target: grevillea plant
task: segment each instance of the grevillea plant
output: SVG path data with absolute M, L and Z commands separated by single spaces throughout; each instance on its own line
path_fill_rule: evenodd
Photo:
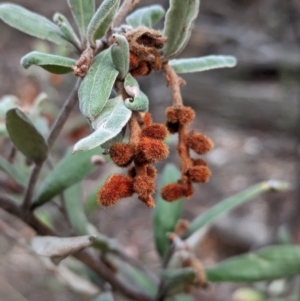
M 171 300 L 184 301 L 191 300 L 192 287 L 206 287 L 208 282 L 221 281 L 242 281 L 247 282 L 272 279 L 296 275 L 300 270 L 299 262 L 300 252 L 299 247 L 291 246 L 266 248 L 256 253 L 231 259 L 211 268 L 204 268 L 194 251 L 210 224 L 219 216 L 262 193 L 271 190 L 286 190 L 287 184 L 283 182 L 269 181 L 258 184 L 241 193 L 227 199 L 202 214 L 190 223 L 180 219 L 185 199 L 193 196 L 193 184 L 208 182 L 211 171 L 202 156 L 213 148 L 212 140 L 198 131 L 190 131 L 189 127 L 195 116 L 194 110 L 184 105 L 179 86 L 186 84 L 178 74 L 206 71 L 212 69 L 236 66 L 235 57 L 216 55 L 197 58 L 174 59 L 185 47 L 190 37 L 194 21 L 198 14 L 200 0 L 170 0 L 170 5 L 166 13 L 162 6 L 154 5 L 133 10 L 139 0 L 125 0 L 120 7 L 120 0 L 104 0 L 95 11 L 95 0 L 67 0 L 78 29 L 73 29 L 66 17 L 57 12 L 53 17 L 53 22 L 18 5 L 7 3 L 0 4 L 0 18 L 8 24 L 28 34 L 66 47 L 72 55 L 68 57 L 34 51 L 27 54 L 20 61 L 24 68 L 37 65 L 52 73 L 58 74 L 73 73 L 77 80 L 73 90 L 55 120 L 50 130 L 41 131 L 45 122 L 38 107 L 41 100 L 46 101 L 44 95 L 39 96 L 33 109 L 26 114 L 14 97 L 7 96 L 2 99 L 0 109 L 1 117 L 5 119 L 5 127 L 1 127 L 1 134 L 9 136 L 15 149 L 34 165 L 31 170 L 24 163 L 20 169 L 13 165 L 14 157 L 0 160 L 1 169 L 25 190 L 21 205 L 11 200 L 8 195 L 0 195 L 0 207 L 21 219 L 34 229 L 38 234 L 32 241 L 32 248 L 40 255 L 50 257 L 55 264 L 72 254 L 103 280 L 100 285 L 107 288 L 106 282 L 131 300 L 151 301 L 158 300 Z M 89 213 L 95 208 L 96 198 L 100 206 L 114 206 L 120 199 L 130 197 L 134 195 L 148 207 L 155 208 L 153 225 L 156 248 L 162 260 L 162 270 L 158 276 L 150 277 L 136 260 L 124 253 L 123 248 L 98 231 L 88 220 Z M 41 173 L 44 163 L 49 160 L 49 152 L 78 100 L 80 110 L 90 124 L 91 134 L 74 144 L 73 153 L 69 152 L 55 164 L 49 174 Z M 173 103 L 166 103 L 166 124 L 157 123 L 149 111 L 149 98 L 141 91 L 137 78 L 147 76 L 153 72 L 163 72 L 167 86 L 171 88 Z M 127 173 L 117 173 L 110 175 L 92 198 L 83 203 L 80 198 L 81 180 L 95 169 L 95 164 L 101 160 L 99 151 L 108 155 L 115 165 L 127 169 Z M 61 237 L 54 224 L 45 225 L 34 210 L 49 202 L 55 202 L 59 195 L 63 206 L 63 211 L 78 237 Z M 160 177 L 160 188 L 156 188 L 156 168 L 152 165 L 167 158 L 169 151 L 165 140 L 169 134 L 178 136 L 177 150 L 180 160 L 180 169 L 169 163 Z M 97 300 L 113 300 L 112 292 L 105 292 Z M 90 246 L 101 253 L 100 257 L 87 250 L 77 251 Z M 160 31 L 152 28 L 161 23 Z M 284 266 L 278 258 L 285 258 Z M 289 259 L 283 256 L 290 251 Z M 199 156 L 191 156 L 192 151 Z

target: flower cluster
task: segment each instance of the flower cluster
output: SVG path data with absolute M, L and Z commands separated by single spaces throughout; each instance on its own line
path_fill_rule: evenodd
M 206 154 L 208 152 L 213 148 L 213 142 L 207 137 L 194 131 L 188 131 L 188 125 L 192 122 L 195 117 L 195 114 L 193 108 L 182 106 L 177 107 L 173 106 L 167 108 L 166 112 L 167 120 L 166 124 L 169 132 L 173 134 L 178 133 L 179 139 L 177 148 L 181 162 L 181 170 L 182 178 L 176 183 L 171 183 L 162 188 L 161 193 L 163 198 L 167 201 L 171 202 L 183 197 L 191 197 L 193 193 L 192 183 L 205 183 L 208 181 L 211 174 L 210 170 L 204 160 L 200 158 L 191 158 L 190 151 L 191 150 L 200 155 Z
M 167 128 L 163 124 L 153 123 L 151 117 L 150 113 L 146 113 L 141 121 L 136 118 L 132 118 L 130 122 L 130 140 L 128 144 L 122 142 L 114 144 L 110 149 L 110 155 L 113 162 L 120 167 L 127 167 L 132 164 L 132 166 L 128 171 L 128 175 L 116 174 L 110 176 L 102 188 L 98 191 L 98 203 L 103 206 L 108 206 L 116 204 L 119 199 L 129 197 L 136 193 L 139 199 L 149 207 L 155 207 L 155 202 L 152 196 L 155 190 L 156 169 L 151 165 L 166 158 L 169 152 L 167 146 L 163 141 L 166 137 L 168 133 Z

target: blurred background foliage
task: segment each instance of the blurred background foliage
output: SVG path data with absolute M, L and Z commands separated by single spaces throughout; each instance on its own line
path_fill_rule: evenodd
M 300 1 L 293 0 L 202 0 L 200 13 L 197 19 L 188 45 L 180 57 L 195 57 L 213 54 L 225 54 L 237 56 L 238 66 L 232 69 L 216 70 L 184 76 L 188 84 L 182 89 L 185 103 L 196 109 L 197 119 L 192 126 L 214 140 L 216 148 L 205 157 L 213 171 L 210 182 L 197 188 L 197 194 L 185 204 L 184 217 L 191 220 L 197 215 L 221 200 L 264 180 L 275 179 L 291 182 L 293 189 L 286 193 L 264 195 L 218 220 L 207 234 L 196 252 L 206 266 L 212 265 L 222 259 L 280 241 L 300 243 L 300 202 L 299 198 L 300 152 L 299 144 L 300 134 Z M 65 50 L 37 40 L 9 27 L 0 22 L 0 96 L 11 94 L 18 96 L 24 109 L 30 109 L 40 92 L 47 92 L 49 99 L 44 106 L 44 117 L 51 122 L 70 90 L 74 79 L 72 75 L 52 75 L 35 66 L 25 71 L 20 65 L 20 58 L 32 49 L 64 55 Z M 91 220 L 101 232 L 117 239 L 128 254 L 142 260 L 154 273 L 159 268 L 159 262 L 153 241 L 151 210 L 134 201 L 124 201 L 114 207 L 100 210 L 94 206 L 92 193 L 96 191 L 107 174 L 117 168 L 105 163 L 83 182 L 84 191 L 82 197 L 86 204 Z M 72 300 L 91 300 L 84 292 L 77 293 L 56 278 L 54 271 L 50 272 L 45 269 L 25 250 L 13 244 L 0 232 L 0 299 L 6 296 L 13 296 L 11 300 L 53 300 L 57 301 Z M 297 279 L 288 288 L 283 282 L 259 283 L 253 286 L 226 284 L 213 284 L 208 290 L 196 292 L 196 300 L 215 300 L 252 301 L 270 298 L 285 298 L 297 285 Z M 164 122 L 164 107 L 171 102 L 171 95 L 160 74 L 154 73 L 150 77 L 140 78 L 141 88 L 149 97 L 154 120 Z M 77 108 L 65 128 L 56 151 L 58 158 L 80 138 L 89 133 L 89 127 Z M 14 2 L 50 18 L 58 11 L 66 15 L 72 21 L 66 1 L 15 0 Z M 46 223 L 49 215 L 64 232 L 65 225 L 54 204 L 48 204 L 43 218 Z M 17 228 L 24 237 L 31 237 L 31 231 L 20 222 L 0 211 L 0 217 Z M 0 139 L 0 153 L 7 157 L 11 151 L 6 139 Z M 10 186 L 12 193 L 18 192 L 21 188 L 6 181 L 0 175 L 0 185 Z M 169 161 L 176 161 L 176 151 L 174 146 Z M 168 7 L 168 0 L 158 0 L 154 2 Z M 154 4 L 149 0 L 142 0 L 140 6 Z

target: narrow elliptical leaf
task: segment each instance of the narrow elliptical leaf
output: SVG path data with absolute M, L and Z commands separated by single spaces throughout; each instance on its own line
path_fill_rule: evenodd
M 289 184 L 285 182 L 271 180 L 266 182 L 262 182 L 253 186 L 246 190 L 228 198 L 220 202 L 208 210 L 201 214 L 196 218 L 192 221 L 186 233 L 185 232 L 185 237 L 188 237 L 201 228 L 215 221 L 217 218 L 244 203 L 251 200 L 256 197 L 263 193 L 270 191 L 284 191 L 289 188 Z
M 164 8 L 160 5 L 153 5 L 145 7 L 135 10 L 134 12 L 127 16 L 126 21 L 126 22 L 134 28 L 138 27 L 139 26 L 144 26 L 152 28 L 155 25 L 162 19 L 165 13 L 165 12 Z
M 70 58 L 56 55 L 48 54 L 36 51 L 33 51 L 24 56 L 21 60 L 21 65 L 26 69 L 33 65 L 35 65 L 39 66 L 48 71 L 55 74 L 63 74 L 67 73 L 72 72 L 72 67 L 76 64 L 75 60 Z
M 167 233 L 174 232 L 175 226 L 181 215 L 183 207 L 183 201 L 182 199 L 172 203 L 164 201 L 159 193 L 156 199 L 156 206 L 154 210 L 154 237 L 157 250 L 161 257 L 164 257 L 169 247 L 169 242 L 167 237 Z M 160 188 L 170 183 L 175 182 L 180 178 L 180 173 L 178 169 L 172 164 L 168 164 L 164 169 L 161 178 L 160 184 Z
M 119 73 L 119 77 L 122 81 L 128 73 L 129 69 L 129 45 L 127 39 L 123 36 L 119 34 L 115 34 L 114 36 L 115 42 L 112 46 L 111 51 L 112 60 L 114 65 L 116 69 Z
M 73 17 L 78 27 L 82 41 L 83 43 L 86 39 L 86 34 L 88 25 L 94 14 L 95 10 L 95 0 L 68 0 L 68 3 L 73 15 Z
M 54 197 L 69 187 L 75 184 L 80 181 L 86 176 L 94 170 L 95 168 L 91 161 L 91 157 L 100 153 L 100 149 L 84 152 L 86 153 L 76 154 L 72 155 L 70 151 L 65 156 L 55 167 L 48 175 L 42 183 L 38 191 L 34 205 L 34 207 L 42 205 L 44 203 L 50 201 Z
M 65 46 L 73 46 L 62 35 L 58 27 L 53 23 L 51 21 L 40 15 L 32 12 L 18 5 L 8 3 L 0 4 L 0 17 L 4 22 L 13 27 L 25 33 L 38 38 L 48 40 L 57 44 Z
M 114 17 L 116 13 L 120 3 L 120 0 L 104 0 L 94 15 L 90 22 L 88 26 L 87 33 L 88 42 L 93 46 L 95 46 L 95 41 L 103 37 L 105 33 L 112 23 Z
M 78 94 L 79 98 L 79 106 L 82 114 L 86 116 L 91 122 L 95 120 L 103 109 L 111 93 L 113 86 L 118 74 L 118 72 L 115 68 L 112 62 L 111 54 L 111 50 L 110 48 L 97 55 L 93 62 L 93 63 L 84 79 L 83 80 L 80 86 Z
M 169 65 L 174 69 L 176 73 L 187 73 L 207 71 L 213 69 L 232 67 L 236 66 L 236 61 L 235 57 L 230 56 L 216 55 L 210 55 L 212 56 L 208 56 L 197 58 L 177 59 L 171 60 L 169 61 Z
M 76 143 L 73 150 L 74 152 L 81 151 L 89 150 L 101 145 L 119 134 L 124 126 L 125 126 L 131 117 L 132 111 L 127 108 L 126 107 L 121 96 L 117 97 L 109 100 L 106 104 L 101 113 L 96 120 L 92 122 L 92 125 L 95 130 L 91 135 L 82 139 Z
M 43 162 L 47 158 L 48 148 L 47 144 L 41 133 L 37 130 L 32 122 L 28 116 L 18 108 L 10 109 L 6 114 L 6 127 L 10 137 L 12 141 L 16 148 L 28 158 L 34 162 L 39 163 Z
M 188 0 L 184 1 L 180 0 L 170 0 L 170 7 L 166 14 L 164 30 L 164 34 L 168 39 L 164 47 L 164 53 L 165 57 L 170 58 L 176 55 L 182 51 L 186 45 L 190 37 L 193 23 L 199 12 L 200 0 Z
M 293 245 L 282 245 L 278 246 L 272 246 L 264 248 L 256 252 L 252 252 L 247 254 L 231 258 L 220 263 L 214 267 L 206 269 L 207 277 L 209 282 L 245 282 L 266 281 L 294 276 L 300 273 L 300 247 Z

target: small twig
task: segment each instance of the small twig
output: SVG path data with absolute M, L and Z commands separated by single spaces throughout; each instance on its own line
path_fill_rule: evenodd
M 179 77 L 174 70 L 168 63 L 164 63 L 163 66 L 163 71 L 164 71 L 168 86 L 170 86 L 172 91 L 173 101 L 173 106 L 175 107 L 179 107 L 183 105 L 182 98 L 180 90 L 180 85 L 181 85 L 185 84 L 184 80 Z
M 135 7 L 140 1 L 141 0 L 124 0 L 119 10 L 118 11 L 116 16 L 113 22 L 113 25 L 116 26 L 120 25 L 123 20 Z
M 33 169 L 30 176 L 28 186 L 27 186 L 24 198 L 22 205 L 22 209 L 24 210 L 28 210 L 31 206 L 31 204 L 33 196 L 36 183 L 37 183 L 38 177 L 42 167 L 42 163 L 38 163 L 40 164 L 36 164 Z
M 54 123 L 50 132 L 48 139 L 47 138 L 48 147 L 50 150 L 53 145 L 56 139 L 60 133 L 73 108 L 77 102 L 78 100 L 78 95 L 77 95 L 79 87 L 81 82 L 81 78 L 78 78 L 74 87 L 59 114 Z

